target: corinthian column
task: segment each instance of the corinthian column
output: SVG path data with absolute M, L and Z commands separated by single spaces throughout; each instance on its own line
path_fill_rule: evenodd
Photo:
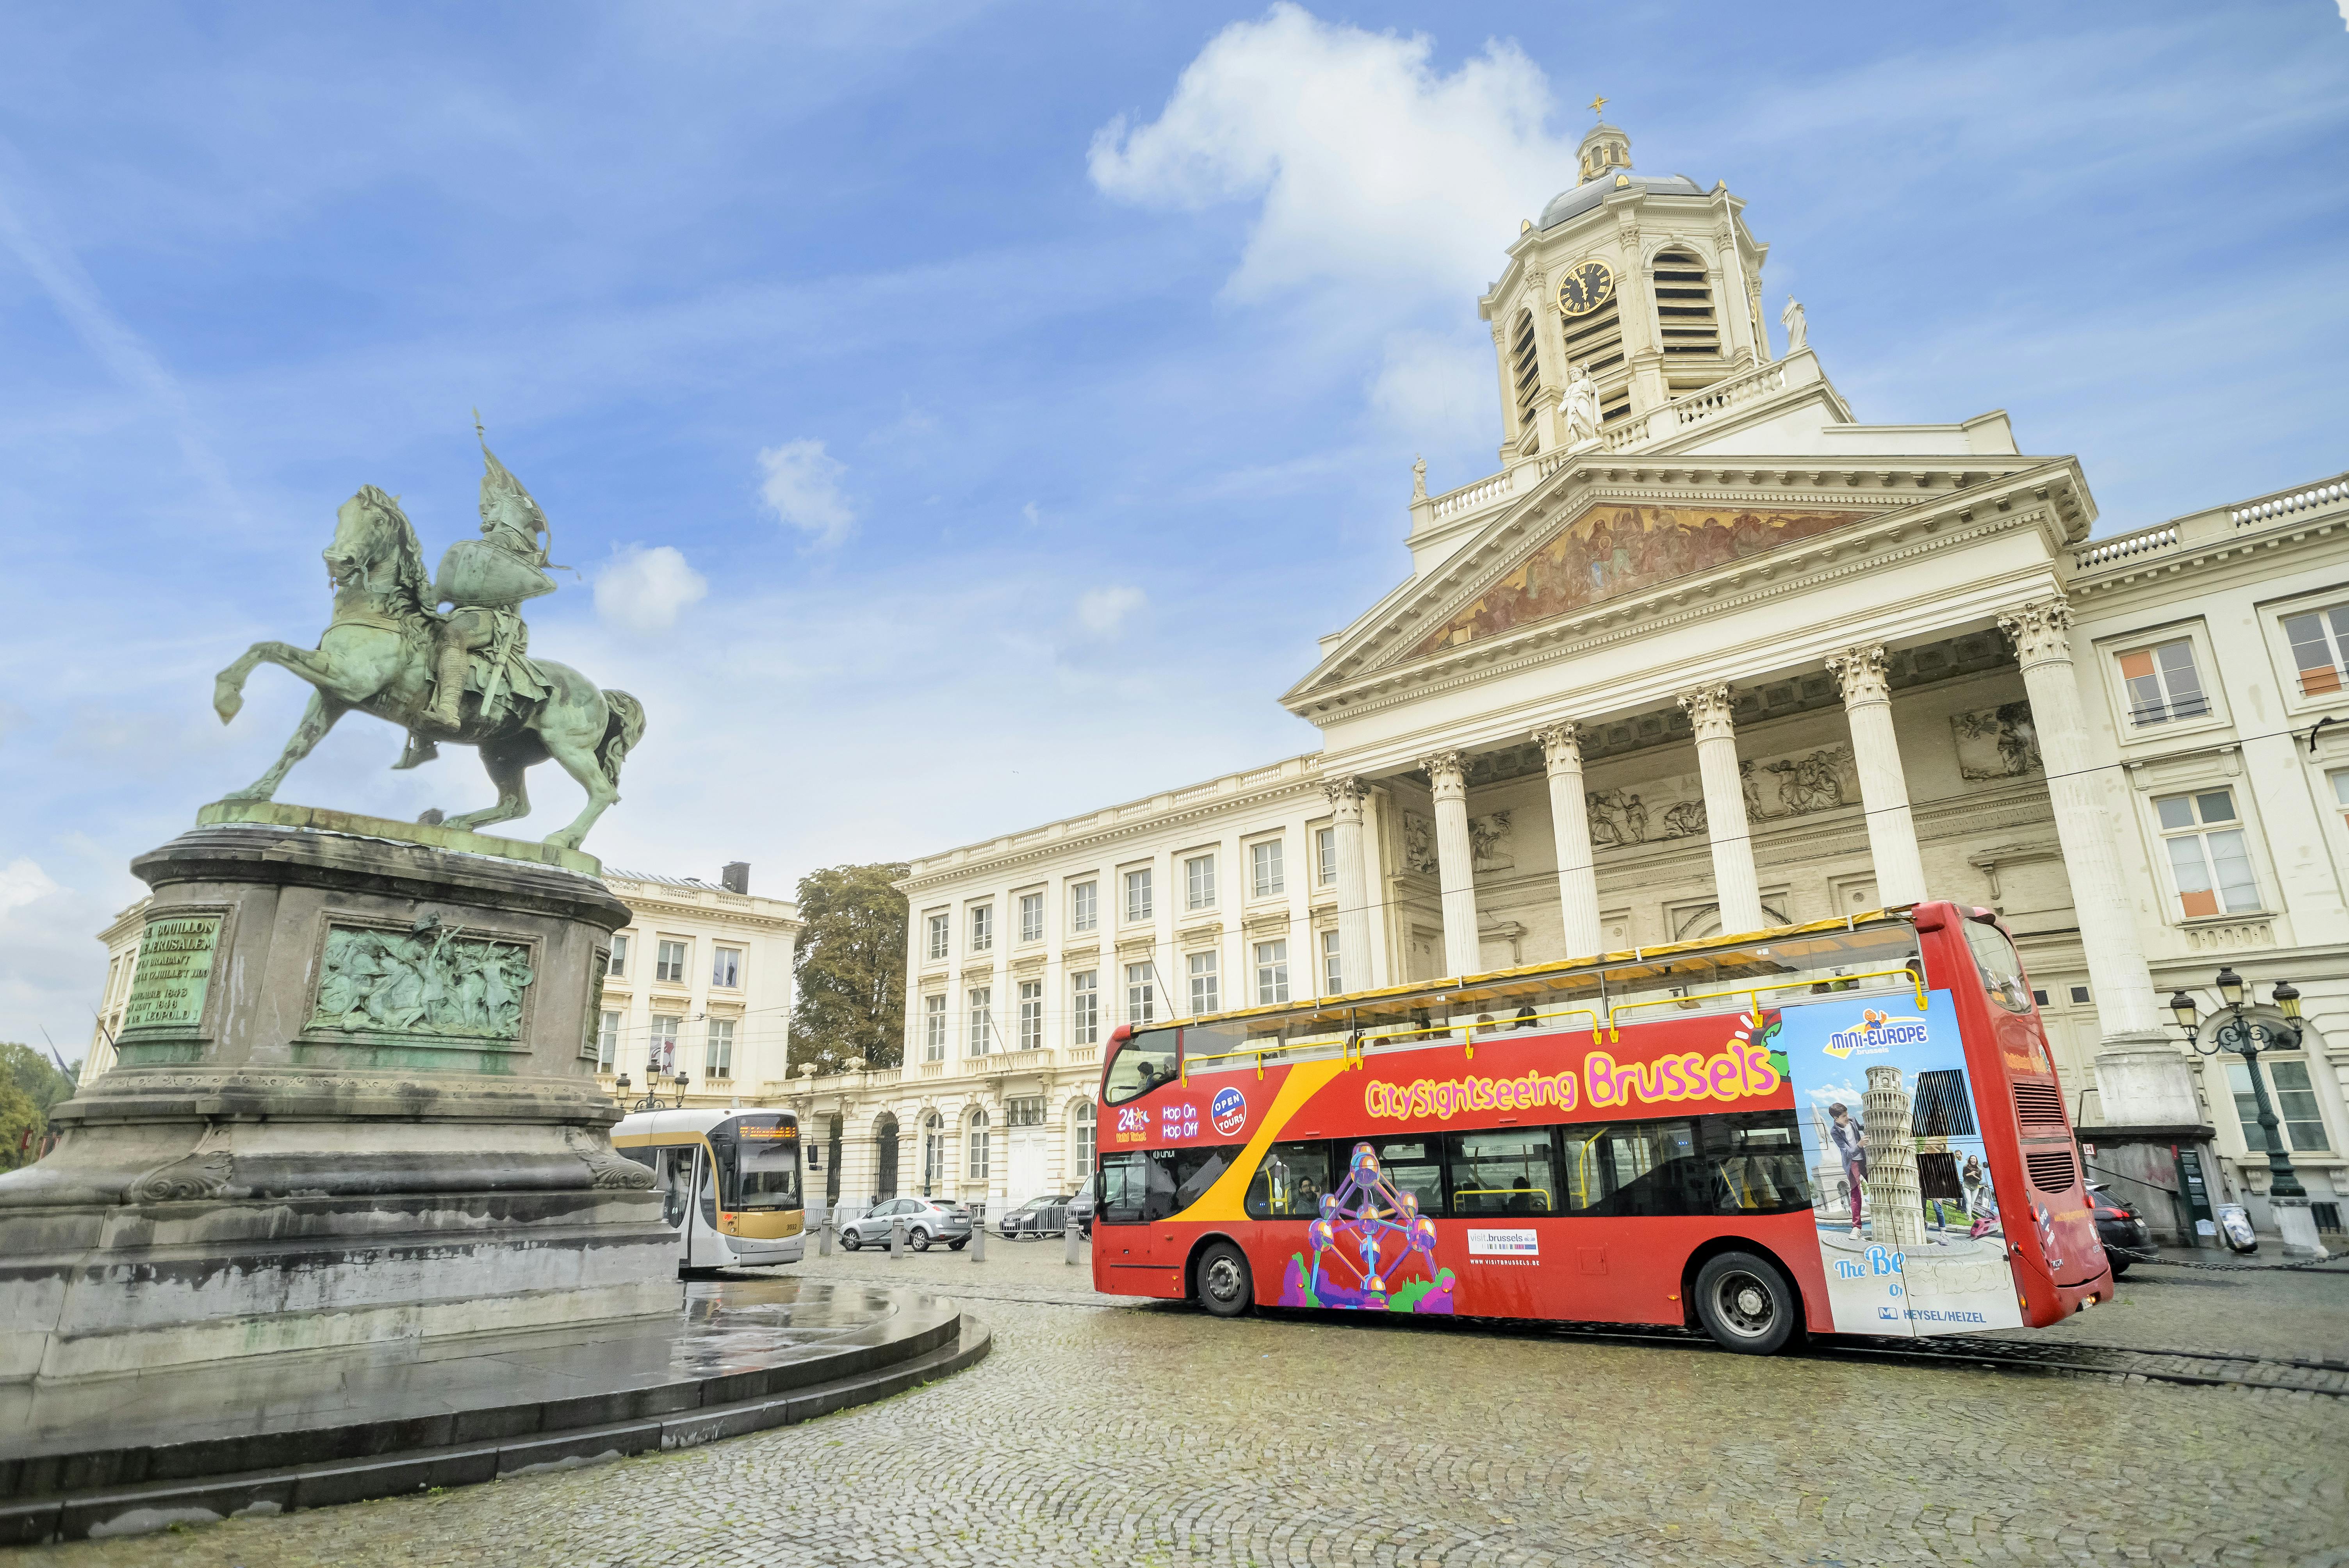
M 1714 683 L 1679 696 L 1679 704 L 1691 716 L 1697 749 L 1723 934 L 1739 934 L 1765 927 L 1734 738 L 1730 687 L 1724 683 Z
M 1449 749 L 1420 759 L 1419 765 L 1431 778 L 1436 831 L 1439 876 L 1447 969 L 1453 976 L 1475 973 L 1482 967 L 1472 881 L 1474 857 L 1465 796 L 1464 753 Z
M 2068 603 L 2059 597 L 2030 603 L 2000 618 L 1999 624 L 2016 651 L 2041 747 L 2051 802 L 2104 1039 L 2128 1047 L 2157 1044 L 2170 1056 L 2137 927 L 2099 804 L 2070 641 Z M 2102 1109 L 2108 1123 L 2126 1120 L 2127 1108 L 2106 1102 Z
M 1588 807 L 1577 724 L 1562 721 L 1534 732 L 1532 738 L 1542 746 L 1547 768 L 1556 848 L 1566 957 L 1581 957 L 1598 954 L 1603 948 L 1593 852 L 1588 826 Z
M 1337 871 L 1339 948 L 1341 985 L 1350 992 L 1371 987 L 1370 941 L 1371 900 L 1364 860 L 1364 783 L 1357 777 L 1329 779 L 1323 787 L 1332 808 Z
M 1879 904 L 1888 905 L 1915 903 L 1927 896 L 1926 882 L 1890 710 L 1885 650 L 1879 645 L 1866 644 L 1828 656 L 1824 663 L 1838 682 L 1845 700 Z

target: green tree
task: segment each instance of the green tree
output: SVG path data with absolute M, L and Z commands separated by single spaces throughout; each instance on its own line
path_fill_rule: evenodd
M 72 1095 L 75 1084 L 47 1055 L 20 1043 L 0 1042 L 0 1170 L 13 1170 L 32 1162 L 38 1155 L 48 1128 L 47 1112 L 54 1105 Z
M 858 1057 L 873 1067 L 895 1067 L 902 1061 L 908 909 L 905 898 L 889 884 L 910 871 L 903 862 L 829 867 L 808 873 L 797 883 L 796 897 L 804 924 L 795 956 L 796 997 L 786 1058 L 794 1071 L 802 1061 L 814 1061 L 820 1072 L 837 1072 L 848 1057 Z

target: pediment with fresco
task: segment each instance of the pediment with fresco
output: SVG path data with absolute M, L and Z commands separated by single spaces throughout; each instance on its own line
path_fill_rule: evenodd
M 1578 611 L 1841 528 L 1873 514 L 1864 511 L 1601 503 L 1580 514 L 1412 649 L 1409 657 L 1422 657 Z

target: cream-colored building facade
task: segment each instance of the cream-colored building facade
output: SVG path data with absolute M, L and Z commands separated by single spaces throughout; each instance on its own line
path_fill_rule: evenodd
M 2338 1227 L 2349 1041 L 2348 725 L 2308 736 L 2323 718 L 2349 719 L 2349 494 L 2340 478 L 2091 543 L 2096 504 L 2075 459 L 2024 453 L 2002 412 L 1945 424 L 1862 424 L 1835 388 L 1790 302 L 1775 354 L 1762 312 L 1763 246 L 1726 187 L 1634 172 L 1628 136 L 1602 124 L 1583 143 L 1579 181 L 1521 227 L 1478 311 L 1491 325 L 1504 417 L 1497 471 L 1409 503 L 1409 575 L 1321 647 L 1281 702 L 1321 729 L 1321 751 L 916 859 L 903 883 L 911 909 L 905 1065 L 797 1084 L 794 1103 L 836 1140 L 835 1188 L 846 1202 L 916 1190 L 1004 1203 L 1074 1185 L 1093 1155 L 1091 1097 L 1103 1042 L 1116 1024 L 1796 923 L 1936 895 L 2001 908 L 2019 934 L 2083 1128 L 2216 1135 L 2218 1191 L 2268 1218 L 2226 1065 L 2189 1055 L 2164 1003 L 2230 961 L 2261 986 L 2289 977 L 2307 997 L 2306 1048 L 2266 1058 L 2320 1222 Z

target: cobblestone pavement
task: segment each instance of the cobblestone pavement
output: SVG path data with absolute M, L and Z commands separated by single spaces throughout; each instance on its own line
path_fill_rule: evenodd
M 2024 1332 L 2042 1337 L 2145 1347 L 2349 1360 L 2349 1264 L 2333 1264 L 2321 1271 L 2256 1268 L 2228 1272 L 2149 1265 L 2137 1265 L 2118 1283 L 2116 1301 L 2048 1328 Z M 2166 1256 L 2210 1262 L 2226 1261 L 2224 1253 L 2170 1252 Z
M 2349 1565 L 2349 1399 L 1819 1360 L 1739 1358 L 1710 1351 L 1296 1315 L 1220 1323 L 1185 1308 L 1095 1295 L 1053 1245 L 996 1245 L 985 1264 L 954 1253 L 811 1257 L 804 1272 L 820 1278 L 895 1279 L 959 1293 L 997 1331 L 996 1353 L 976 1369 L 874 1406 L 712 1447 L 424 1496 L 17 1554 L 24 1564 L 269 1568 L 311 1563 L 677 1564 L 1796 1564 L 2111 1563 Z M 2349 1292 L 2342 1281 L 2278 1287 L 2264 1274 L 2252 1285 L 2150 1287 L 2145 1318 L 2166 1336 L 2224 1345 L 2275 1288 Z M 2313 1295 L 2285 1314 L 2340 1314 L 2349 1295 Z M 2105 1343 L 2126 1313 L 2087 1326 Z

